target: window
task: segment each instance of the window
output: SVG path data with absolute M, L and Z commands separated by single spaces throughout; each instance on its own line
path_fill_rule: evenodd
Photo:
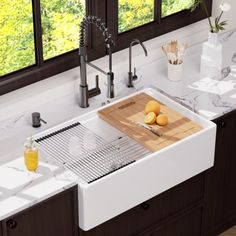
M 107 1 L 107 21 L 108 27 L 112 32 L 116 46 L 116 50 L 120 50 L 129 46 L 130 41 L 134 38 L 138 38 L 143 41 L 150 39 L 187 25 L 203 19 L 205 18 L 204 12 L 199 8 L 193 12 L 189 10 L 194 1 L 195 0 L 113 0 L 111 1 Z M 212 0 L 206 0 L 208 8 L 211 10 L 212 4 Z
M 161 16 L 164 17 L 168 16 L 181 11 L 184 10 L 189 9 L 195 1 L 193 0 L 163 0 L 162 3 L 162 12 Z
M 155 7 L 155 0 L 118 0 L 118 33 L 122 33 L 127 31 L 154 21 L 155 19 L 155 8 L 159 8 L 158 2 L 156 1 L 157 5 Z M 162 0 L 161 5 L 161 16 L 162 18 L 182 11 L 190 9 L 195 0 Z
M 105 20 L 105 12 L 106 8 L 105 4 L 106 0 L 21 0 L 1 0 L 0 3 L 0 95 L 30 84 L 59 73 L 79 65 L 78 53 L 79 43 L 79 28 L 81 20 L 88 14 L 95 15 Z M 105 48 L 101 47 L 101 43 L 103 39 L 102 35 L 99 35 L 93 27 L 89 27 L 88 54 L 89 59 L 92 60 L 105 55 Z
M 35 53 L 34 29 L 32 0 L 24 0 L 20 1 L 16 0 L 1 0 L 0 6 L 1 11 L 0 18 L 0 60 L 1 64 L 0 71 L 1 76 L 27 67 L 36 63 Z M 45 0 L 41 0 L 41 18 L 40 20 L 42 29 L 42 48 L 38 51 L 43 51 L 43 60 L 46 60 L 78 48 L 79 33 L 79 26 L 81 21 L 85 15 L 85 0 L 55 0 L 49 1 Z M 39 34 L 35 37 L 41 37 Z M 34 5 L 36 9 L 38 5 Z
M 153 21 L 154 19 L 154 0 L 119 0 L 118 18 L 119 18 L 118 28 L 118 32 L 121 33 L 137 27 Z
M 194 0 L 49 0 L 0 0 L 0 95 L 59 73 L 79 65 L 78 49 L 79 45 L 79 25 L 85 15 L 95 15 L 103 19 L 106 23 L 112 35 L 116 45 L 114 50 L 117 51 L 129 46 L 130 41 L 134 38 L 138 38 L 143 41 L 166 33 L 205 18 L 204 12 L 200 8 L 192 13 L 188 10 Z M 95 27 L 90 26 L 88 36 L 88 56 L 89 60 L 93 60 L 106 54 L 104 39 L 100 32 Z M 207 0 L 208 7 L 211 11 L 212 0 Z

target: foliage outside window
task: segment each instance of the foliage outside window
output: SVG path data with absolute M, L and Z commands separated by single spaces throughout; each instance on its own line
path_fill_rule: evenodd
M 32 4 L 32 0 L 1 0 L 0 3 L 0 76 L 7 74 L 12 72 L 29 66 L 35 64 L 35 55 L 34 40 L 33 23 Z
M 35 64 L 36 63 L 35 56 L 34 28 L 33 21 L 33 17 L 32 0 L 1 0 L 0 3 L 0 76 L 22 69 Z M 60 55 L 78 48 L 79 34 L 79 26 L 82 19 L 85 15 L 85 0 L 41 0 L 41 16 L 43 35 L 42 33 L 43 45 L 43 56 L 44 60 Z
M 150 22 L 154 20 L 154 0 L 119 0 L 119 7 L 118 11 L 119 13 L 118 18 L 119 16 L 119 21 L 118 32 L 121 33 L 137 27 L 145 24 Z
M 186 9 L 190 9 L 193 4 L 194 4 L 194 0 L 162 0 L 162 17 L 164 17 L 181 11 Z
M 85 0 L 41 0 L 41 13 L 43 33 L 43 55 L 44 59 L 48 59 L 78 48 L 79 34 L 79 26 L 81 21 L 85 15 Z

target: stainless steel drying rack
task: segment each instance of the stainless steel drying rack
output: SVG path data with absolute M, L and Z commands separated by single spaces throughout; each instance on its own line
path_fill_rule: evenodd
M 108 142 L 78 122 L 75 122 L 71 124 L 41 136 L 37 137 L 36 141 L 39 148 L 66 168 L 70 170 L 87 183 L 91 183 L 128 165 L 151 153 L 145 148 L 124 134 L 111 142 Z

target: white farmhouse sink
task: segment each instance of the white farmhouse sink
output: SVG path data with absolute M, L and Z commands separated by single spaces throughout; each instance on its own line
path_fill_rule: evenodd
M 39 145 L 42 149 L 50 154 L 50 147 L 55 150 L 51 152 L 51 156 L 59 161 L 66 167 L 73 171 L 79 176 L 78 180 L 79 218 L 79 225 L 81 229 L 87 231 L 108 220 L 153 197 L 206 170 L 214 165 L 214 154 L 215 148 L 216 126 L 214 123 L 203 118 L 156 91 L 152 89 L 146 89 L 140 92 L 144 92 L 153 97 L 202 126 L 202 130 L 155 153 L 151 153 L 127 137 L 118 130 L 113 127 L 99 118 L 96 110 L 60 125 L 38 135 L 34 137 L 39 140 Z M 77 122 L 81 123 L 82 132 L 86 131 L 82 138 L 77 136 L 71 128 Z M 107 155 L 111 160 L 99 163 L 96 162 L 90 165 L 88 159 L 92 162 L 96 161 L 97 153 L 101 154 L 102 161 Z M 112 161 L 122 154 L 122 159 L 124 166 L 120 167 L 118 162 Z M 98 178 L 98 173 L 100 168 L 109 171 Z M 125 139 L 125 149 L 123 152 L 119 142 Z M 84 152 L 90 153 L 88 157 L 84 159 Z M 64 136 L 62 140 L 58 137 L 58 133 Z M 133 147 L 135 154 L 129 152 Z M 126 97 L 116 102 L 129 98 Z M 87 168 L 84 173 L 82 168 Z M 64 149 L 68 150 L 63 150 L 63 143 L 65 144 Z M 61 130 L 57 133 L 52 133 L 59 130 Z

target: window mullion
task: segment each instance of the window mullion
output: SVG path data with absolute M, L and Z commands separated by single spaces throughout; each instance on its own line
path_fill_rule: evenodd
M 40 0 L 32 0 L 33 8 L 33 14 L 34 30 L 35 48 L 36 63 L 39 67 L 42 66 L 43 62 L 43 51 L 42 34 L 41 16 Z
M 153 0 L 155 1 L 154 4 L 154 18 L 155 22 L 160 23 L 161 19 L 161 4 L 162 0 Z

